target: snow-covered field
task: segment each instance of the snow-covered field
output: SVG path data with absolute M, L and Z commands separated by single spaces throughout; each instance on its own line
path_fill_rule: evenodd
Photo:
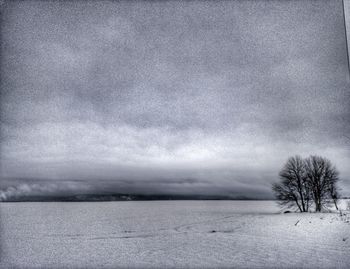
M 273 201 L 152 201 L 150 202 L 49 203 L 0 203 L 0 256 L 0 268 L 159 268 L 350 268 L 350 225 L 348 216 L 342 217 L 335 213 L 303 213 L 280 214 L 279 209 Z

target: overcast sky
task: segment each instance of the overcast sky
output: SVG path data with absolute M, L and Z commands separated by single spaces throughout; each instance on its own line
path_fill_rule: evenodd
M 9 185 L 38 182 L 42 191 L 45 184 L 61 190 L 71 189 L 75 191 L 102 190 L 212 194 L 238 194 L 256 198 L 271 197 L 271 182 L 278 181 L 278 172 L 288 157 L 295 154 L 303 156 L 318 154 L 329 158 L 340 170 L 342 194 L 350 195 L 350 89 L 342 6 L 342 1 L 123 1 L 119 2 L 89 1 L 9 1 L 2 4 L 1 69 L 1 182 L 3 188 Z M 350 18 L 350 3 L 346 0 L 346 11 Z

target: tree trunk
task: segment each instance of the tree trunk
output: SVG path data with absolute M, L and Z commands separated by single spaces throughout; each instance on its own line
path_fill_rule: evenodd
M 322 199 L 318 198 L 317 199 L 315 202 L 316 208 L 316 212 L 321 212 L 322 207 L 321 204 L 321 200 Z
M 334 204 L 337 211 L 340 210 L 338 208 L 336 199 L 333 199 Z
M 302 212 L 303 212 L 301 207 L 300 206 L 296 197 L 295 196 L 295 201 L 301 213 Z

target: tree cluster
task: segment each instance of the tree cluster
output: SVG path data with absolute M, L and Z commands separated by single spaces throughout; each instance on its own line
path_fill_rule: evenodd
M 295 207 L 301 212 L 308 212 L 313 207 L 317 213 L 323 209 L 328 207 L 332 202 L 338 210 L 337 201 L 339 198 L 337 183 L 339 179 L 339 174 L 335 166 L 326 158 L 318 156 L 311 156 L 304 159 L 299 156 L 295 156 L 288 159 L 279 174 L 280 182 L 273 184 L 273 190 L 277 198 L 282 206 Z

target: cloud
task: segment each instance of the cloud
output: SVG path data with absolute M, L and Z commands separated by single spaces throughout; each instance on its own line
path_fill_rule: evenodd
M 155 2 L 123 1 L 119 2 L 65 2 L 5 2 L 3 9 L 2 45 L 1 136 L 1 178 L 31 177 L 48 179 L 56 183 L 61 180 L 84 179 L 96 188 L 100 182 L 109 187 L 109 180 L 126 189 L 130 184 L 121 185 L 121 180 L 136 181 L 139 190 L 166 189 L 170 185 L 179 192 L 189 190 L 221 192 L 226 188 L 232 192 L 236 190 L 253 193 L 268 193 L 270 183 L 276 179 L 278 170 L 288 156 L 316 154 L 325 155 L 337 164 L 344 179 L 345 192 L 349 190 L 346 180 L 349 175 L 349 143 L 345 136 L 350 130 L 350 102 L 344 34 L 341 6 L 332 1 L 280 2 L 257 1 L 253 2 L 180 2 L 175 1 Z M 191 185 L 181 179 L 190 178 L 199 182 Z
M 5 201 L 13 199 L 24 198 L 30 196 L 50 196 L 55 194 L 70 193 L 74 193 L 74 194 L 83 192 L 89 190 L 88 186 L 83 184 L 79 184 L 75 182 L 62 182 L 56 183 L 44 182 L 39 183 L 33 183 L 31 184 L 23 183 L 16 186 L 10 186 L 4 189 L 0 189 L 0 201 Z
M 138 185 L 137 189 L 158 189 L 174 183 L 185 192 L 189 186 L 183 178 L 191 178 L 198 183 L 205 183 L 208 189 L 211 184 L 221 185 L 232 191 L 242 184 L 253 192 L 259 186 L 267 186 L 277 178 L 277 172 L 282 164 L 290 155 L 299 154 L 306 156 L 310 154 L 320 154 L 328 157 L 337 164 L 344 180 L 350 175 L 348 164 L 349 158 L 348 150 L 338 146 L 326 146 L 321 144 L 289 142 L 284 141 L 271 143 L 267 136 L 259 134 L 255 126 L 244 125 L 229 133 L 205 133 L 200 130 L 175 131 L 169 128 L 138 128 L 131 126 L 112 126 L 104 127 L 92 122 L 83 124 L 75 122 L 66 123 L 46 123 L 25 129 L 20 139 L 15 135 L 8 135 L 15 138 L 6 142 L 2 148 L 2 176 L 7 177 L 26 177 L 47 178 L 55 182 L 74 178 L 86 180 L 94 185 L 105 184 L 109 180 L 119 186 L 120 182 L 133 181 Z

